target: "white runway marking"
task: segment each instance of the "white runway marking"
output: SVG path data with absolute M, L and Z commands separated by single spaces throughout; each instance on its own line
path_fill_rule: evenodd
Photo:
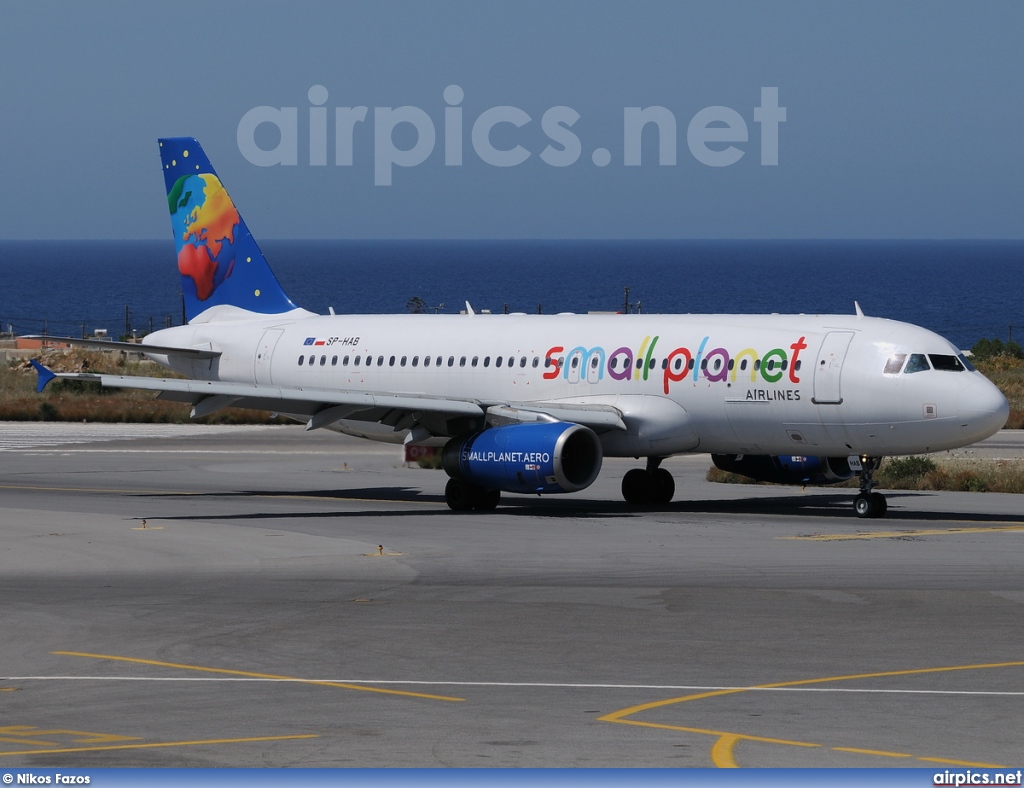
M 395 685 L 418 686 L 445 686 L 499 688 L 576 689 L 615 689 L 699 692 L 722 691 L 804 693 L 839 693 L 958 696 L 1000 696 L 1015 697 L 1024 696 L 1024 691 L 944 690 L 882 689 L 858 688 L 722 686 L 635 684 L 597 683 L 515 682 L 424 681 L 420 680 L 373 680 L 326 678 L 202 677 L 83 676 L 18 676 L 0 677 L 0 681 L 113 681 L 136 682 L 228 682 L 293 683 L 308 684 L 312 682 L 390 686 Z
M 232 425 L 166 424 L 118 424 L 55 422 L 0 422 L 0 451 L 18 451 L 115 441 L 166 438 L 210 437 L 226 433 L 237 434 L 241 431 L 274 429 L 276 427 Z

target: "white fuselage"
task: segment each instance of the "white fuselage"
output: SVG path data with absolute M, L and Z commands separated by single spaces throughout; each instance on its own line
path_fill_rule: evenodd
M 220 358 L 192 362 L 150 353 L 155 360 L 192 378 L 279 386 L 424 395 L 477 401 L 485 405 L 544 403 L 604 404 L 618 408 L 628 429 L 600 433 L 606 456 L 662 456 L 691 451 L 725 454 L 891 455 L 931 452 L 967 445 L 990 435 L 1004 423 L 1008 405 L 997 389 L 979 373 L 966 369 L 927 368 L 917 372 L 885 372 L 887 362 L 898 354 L 955 358 L 959 351 L 939 335 L 910 324 L 860 316 L 770 315 L 313 315 L 299 310 L 281 316 L 236 315 L 240 319 L 199 322 L 156 332 L 145 339 L 151 344 L 216 350 Z M 383 425 L 342 421 L 335 428 L 368 438 L 400 442 L 406 434 Z

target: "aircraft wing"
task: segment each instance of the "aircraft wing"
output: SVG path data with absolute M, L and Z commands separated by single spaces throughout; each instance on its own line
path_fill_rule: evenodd
M 480 429 L 485 422 L 493 424 L 541 421 L 564 421 L 582 424 L 600 431 L 625 428 L 619 411 L 608 405 L 561 405 L 557 403 L 486 403 L 477 400 L 430 396 L 422 394 L 354 391 L 334 389 L 292 388 L 271 385 L 86 373 L 54 373 L 36 361 L 31 361 L 39 374 L 38 392 L 55 378 L 94 382 L 106 388 L 126 388 L 157 391 L 161 399 L 192 404 L 192 417 L 202 417 L 229 406 L 279 412 L 307 419 L 306 430 L 323 428 L 343 419 L 382 423 L 398 431 L 420 427 L 415 440 L 455 435 L 473 428 Z
M 172 356 L 184 356 L 196 359 L 210 359 L 220 356 L 222 352 L 207 349 L 172 347 L 110 340 L 68 337 L 62 337 L 47 335 L 26 335 L 18 338 L 53 342 L 63 344 L 109 350 L 114 349 L 130 352 L 149 353 Z

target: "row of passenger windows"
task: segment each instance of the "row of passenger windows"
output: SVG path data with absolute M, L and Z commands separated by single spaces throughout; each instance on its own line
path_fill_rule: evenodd
M 885 374 L 899 374 L 901 370 L 905 374 L 927 371 L 932 369 L 944 371 L 971 371 L 975 370 L 964 355 L 930 354 L 910 354 L 902 353 L 898 353 L 889 358 L 883 370 Z
M 330 358 L 330 366 L 359 367 L 385 366 L 385 356 L 345 355 L 341 357 L 335 355 Z M 298 366 L 326 366 L 329 360 L 326 355 L 317 356 L 313 354 L 308 356 L 302 355 L 298 356 Z M 386 359 L 388 367 L 405 367 L 411 363 L 408 356 L 397 357 L 392 355 Z M 541 357 L 520 356 L 517 366 L 524 368 L 529 365 L 535 368 L 541 365 Z M 480 356 L 471 357 L 461 356 L 458 360 L 459 367 L 478 367 L 481 363 Z M 425 367 L 444 365 L 444 356 L 423 356 L 421 364 Z M 503 366 L 514 367 L 516 363 L 515 356 L 509 356 L 506 361 L 505 356 L 496 356 L 493 363 L 497 369 Z M 788 369 L 788 360 L 769 359 L 766 366 L 769 371 Z M 610 362 L 611 370 L 624 369 L 630 364 L 625 356 L 614 356 Z M 560 368 L 565 364 L 565 357 L 555 359 L 545 356 L 543 366 L 549 368 L 557 361 Z M 711 365 L 712 371 L 720 371 L 725 363 L 721 356 L 716 356 Z M 571 369 L 577 369 L 582 361 L 580 355 L 573 355 L 570 359 Z M 676 372 L 683 368 L 684 360 L 681 356 L 674 359 L 672 366 Z M 601 360 L 599 356 L 593 354 L 589 364 L 590 368 L 596 370 Z M 491 367 L 492 356 L 485 356 L 481 365 L 485 368 Z M 651 357 L 647 369 L 656 369 L 659 363 L 657 359 Z M 421 356 L 412 356 L 411 367 L 419 367 Z M 743 358 L 739 365 L 739 370 L 747 370 L 749 359 Z M 455 367 L 456 356 L 448 356 L 447 367 Z M 636 359 L 635 364 L 636 369 L 644 369 L 644 359 Z M 670 361 L 666 358 L 660 361 L 661 369 L 667 369 Z M 727 367 L 731 372 L 735 367 L 735 359 L 729 359 Z M 691 357 L 686 368 L 692 371 L 696 361 Z M 701 361 L 701 369 L 708 370 L 708 358 Z M 760 370 L 761 362 L 758 358 L 752 365 L 755 370 Z M 794 369 L 799 370 L 802 362 L 798 359 Z
M 340 363 L 342 367 L 352 366 L 356 367 L 363 366 L 372 367 L 375 363 L 379 367 L 385 366 L 385 357 L 381 355 L 375 358 L 371 355 L 364 356 L 356 355 L 352 356 L 346 355 L 340 358 Z M 299 356 L 298 366 L 305 364 L 312 366 L 318 363 L 322 366 L 327 366 L 327 356 L 323 355 L 318 358 L 315 354 L 308 356 Z M 444 363 L 444 356 L 423 356 L 421 366 L 428 367 L 433 366 L 441 367 Z M 390 356 L 387 360 L 387 366 L 393 367 L 397 365 L 403 367 L 410 364 L 409 356 Z M 494 367 L 501 367 L 505 362 L 504 356 L 494 358 Z M 418 367 L 421 362 L 421 356 L 412 356 L 411 367 Z M 519 367 L 526 367 L 529 360 L 525 355 L 519 358 Z M 333 355 L 330 361 L 331 366 L 339 366 L 339 355 Z M 447 358 L 447 366 L 454 367 L 457 360 L 453 355 Z M 514 355 L 507 358 L 507 366 L 514 367 L 516 360 Z M 477 367 L 481 359 L 477 356 L 471 359 L 471 367 Z M 467 357 L 463 356 L 459 360 L 459 367 L 467 366 Z M 483 358 L 483 367 L 490 366 L 491 356 Z M 535 356 L 532 360 L 532 367 L 539 366 L 540 358 Z

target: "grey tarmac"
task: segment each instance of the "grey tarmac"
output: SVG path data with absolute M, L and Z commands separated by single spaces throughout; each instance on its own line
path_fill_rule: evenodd
M 675 503 L 638 512 L 620 501 L 619 482 L 636 461 L 608 459 L 597 484 L 579 494 L 543 498 L 506 495 L 495 513 L 453 514 L 443 502 L 444 473 L 404 465 L 400 448 L 290 427 L 0 424 L 0 767 L 201 766 L 847 766 L 1019 766 L 1024 745 L 1024 496 L 965 493 L 890 493 L 886 519 L 862 521 L 852 515 L 852 490 L 713 485 L 705 481 L 707 456 L 666 460 L 678 483 Z M 1024 456 L 1024 436 L 1007 430 L 962 453 L 980 461 Z

